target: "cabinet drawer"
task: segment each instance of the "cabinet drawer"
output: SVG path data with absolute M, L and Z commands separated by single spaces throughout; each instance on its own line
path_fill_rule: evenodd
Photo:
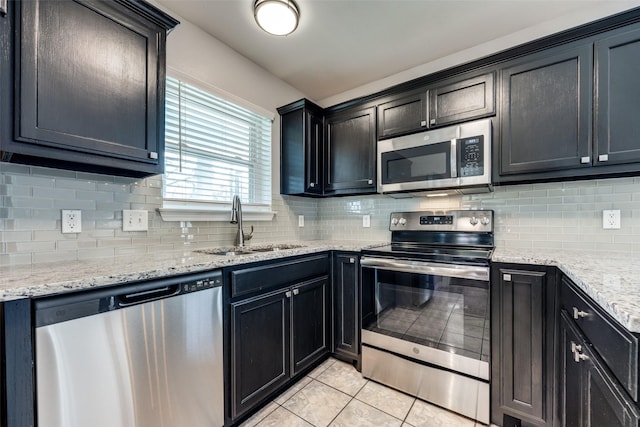
M 596 304 L 565 277 L 563 277 L 561 291 L 561 305 L 569 314 L 596 351 L 602 358 L 611 371 L 635 401 L 638 402 L 638 337 L 625 329 L 607 314 L 602 311 Z
M 232 298 L 258 291 L 263 291 L 277 288 L 277 287 L 303 281 L 307 279 L 327 274 L 329 270 L 329 260 L 327 254 L 299 259 L 271 263 L 254 267 L 247 268 L 231 272 L 231 288 Z

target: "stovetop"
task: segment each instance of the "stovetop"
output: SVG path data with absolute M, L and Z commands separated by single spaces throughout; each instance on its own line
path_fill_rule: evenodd
M 494 248 L 493 229 L 493 210 L 450 210 L 443 211 L 397 212 L 390 215 L 391 244 L 369 249 L 363 252 L 370 255 L 389 256 L 396 258 L 407 258 L 446 263 L 488 265 Z

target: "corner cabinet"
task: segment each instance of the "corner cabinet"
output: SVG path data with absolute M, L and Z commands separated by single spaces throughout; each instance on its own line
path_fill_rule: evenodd
M 552 267 L 506 264 L 493 264 L 491 275 L 492 286 L 491 299 L 492 312 L 491 389 L 491 422 L 501 426 L 504 419 L 513 418 L 521 420 L 523 426 L 552 426 L 554 422 L 554 394 L 555 374 L 554 351 L 556 317 L 556 268 Z
M 337 358 L 354 364 L 359 370 L 361 362 L 360 337 L 361 323 L 360 318 L 360 303 L 361 299 L 359 253 L 338 252 L 333 254 L 333 326 L 334 354 Z
M 280 193 L 284 195 L 319 196 L 323 195 L 323 158 L 324 154 L 323 127 L 323 113 L 322 109 L 308 100 L 304 99 L 282 107 L 278 108 L 281 120 L 281 132 L 280 136 L 281 150 L 281 183 Z
M 326 137 L 325 186 L 324 184 L 325 195 L 350 195 L 372 193 L 376 193 L 376 111 L 375 107 L 361 109 L 359 108 L 349 109 L 328 115 L 325 119 Z
M 165 43 L 167 31 L 177 25 L 177 21 L 143 1 L 117 1 L 109 2 L 89 0 L 61 1 L 32 0 L 9 2 L 7 16 L 2 26 L 2 72 L 3 77 L 0 134 L 0 150 L 3 160 L 54 167 L 131 176 L 144 176 L 164 172 L 164 154 Z
M 640 410 L 637 403 L 639 396 L 639 337 L 625 329 L 607 314 L 602 311 L 594 302 L 565 277 L 562 281 L 561 296 L 561 316 L 559 346 L 559 361 L 560 383 L 559 387 L 560 425 L 564 427 L 593 427 L 600 426 L 623 427 L 640 427 Z

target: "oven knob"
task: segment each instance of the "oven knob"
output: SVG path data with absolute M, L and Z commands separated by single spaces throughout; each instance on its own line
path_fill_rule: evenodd
M 476 225 L 478 224 L 478 219 L 475 217 L 471 217 L 469 221 L 471 225 L 475 226 Z
M 398 222 L 400 226 L 401 225 L 402 226 L 406 225 L 406 221 L 407 222 L 405 218 L 400 218 Z
M 488 225 L 490 223 L 490 219 L 487 217 L 483 217 L 481 220 L 481 224 L 484 225 Z
M 398 224 L 398 219 L 394 217 L 395 218 L 391 218 L 391 225 L 394 226 Z

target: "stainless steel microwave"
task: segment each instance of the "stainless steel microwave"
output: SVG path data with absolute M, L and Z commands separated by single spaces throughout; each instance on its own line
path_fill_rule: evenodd
M 378 142 L 377 164 L 378 192 L 392 195 L 403 196 L 404 192 L 432 192 L 436 190 L 448 190 L 445 192 L 470 193 L 491 191 L 491 119 L 485 119 L 386 140 Z

